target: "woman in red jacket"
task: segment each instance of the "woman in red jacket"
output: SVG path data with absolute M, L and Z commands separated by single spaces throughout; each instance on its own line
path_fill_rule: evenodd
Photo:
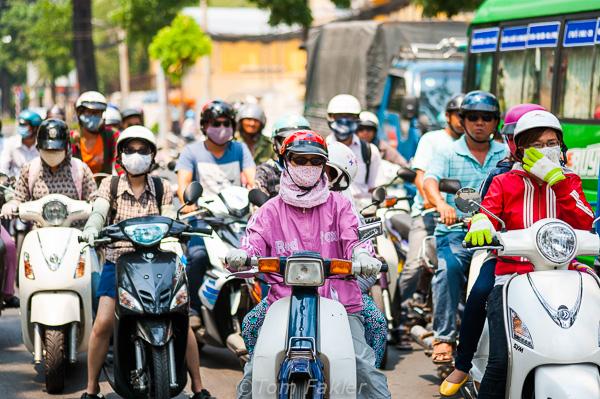
M 548 111 L 530 111 L 518 120 L 514 134 L 514 139 L 517 147 L 515 164 L 512 170 L 493 179 L 482 205 L 505 222 L 507 230 L 524 229 L 541 219 L 548 218 L 560 219 L 576 229 L 590 229 L 593 221 L 594 214 L 582 191 L 581 178 L 564 166 L 566 148 L 563 141 L 562 128 L 557 118 Z M 490 333 L 490 353 L 488 365 L 480 388 L 479 399 L 504 398 L 505 392 L 508 355 L 503 317 L 502 286 L 513 273 L 523 274 L 533 271 L 533 264 L 522 258 L 514 257 L 499 257 L 495 269 L 496 278 L 494 287 L 488 298 L 488 321 Z M 490 244 L 498 224 L 493 218 L 489 218 L 482 212 L 473 217 L 471 227 L 465 239 L 476 245 Z M 588 270 L 584 266 L 579 270 Z

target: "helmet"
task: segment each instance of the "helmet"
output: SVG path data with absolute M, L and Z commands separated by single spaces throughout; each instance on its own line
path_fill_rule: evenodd
M 328 156 L 327 144 L 323 138 L 312 130 L 300 130 L 294 132 L 284 140 L 280 150 L 280 155 L 285 156 L 288 152 L 302 154 L 309 154 L 320 155 L 324 157 Z
M 347 145 L 337 142 L 332 142 L 328 148 L 328 159 L 327 166 L 330 167 L 330 188 L 334 191 L 342 191 L 348 188 L 358 172 L 358 162 L 356 156 Z
M 63 121 L 59 119 L 48 119 L 42 122 L 38 130 L 37 143 L 37 148 L 40 150 L 62 150 L 67 149 L 69 141 L 69 130 L 67 124 Z
M 450 98 L 446 105 L 445 111 L 448 112 L 458 112 L 465 97 L 465 94 L 461 93 L 457 94 Z
M 538 110 L 543 111 L 547 110 L 540 105 L 526 103 L 513 106 L 507 112 L 504 119 L 504 125 L 502 130 L 502 134 L 507 135 L 512 135 L 514 132 L 517 123 L 520 118 L 525 114 L 531 111 Z
M 21 125 L 29 125 L 33 127 L 38 127 L 42 123 L 42 119 L 40 115 L 35 112 L 28 109 L 26 109 L 19 113 L 18 118 L 18 124 Z
M 203 126 L 209 121 L 222 117 L 229 119 L 233 126 L 234 131 L 235 129 L 235 112 L 233 108 L 229 103 L 219 100 L 213 100 L 204 105 L 201 112 L 200 125 L 203 130 Z
M 373 113 L 369 111 L 362 111 L 359 115 L 359 127 L 369 127 L 373 128 L 378 129 L 379 125 L 379 120 L 377 116 Z
M 551 128 L 559 132 L 562 141 L 562 127 L 557 117 L 548 111 L 539 110 L 535 110 L 526 113 L 519 119 L 514 130 L 514 140 L 516 141 L 518 136 L 519 136 L 531 129 L 536 128 Z
M 149 129 L 143 126 L 138 125 L 134 125 L 127 128 L 121 132 L 117 140 L 117 151 L 119 155 L 122 151 L 127 142 L 134 139 L 143 140 L 149 143 L 152 148 L 153 152 L 156 153 L 157 147 L 156 138 L 153 132 Z
M 46 115 L 46 119 L 60 119 L 64 121 L 66 117 L 65 110 L 57 104 L 54 104 L 48 111 Z
M 460 106 L 459 112 L 462 118 L 466 112 L 476 111 L 483 112 L 490 112 L 495 114 L 499 119 L 499 105 L 498 101 L 494 95 L 490 93 L 482 91 L 476 90 L 477 91 L 472 91 L 466 94 Z
M 109 106 L 104 112 L 104 113 L 103 117 L 106 125 L 117 125 L 121 124 L 122 120 L 122 119 L 121 115 L 118 109 Z
M 310 125 L 308 121 L 303 116 L 294 114 L 288 114 L 276 120 L 272 127 L 272 131 L 271 138 L 274 139 L 278 136 L 287 137 L 292 131 L 303 130 L 311 130 Z
M 80 108 L 85 108 L 95 110 L 105 110 L 107 107 L 107 101 L 104 95 L 96 91 L 88 91 L 81 94 L 77 100 L 75 105 L 75 109 L 79 112 Z
M 358 99 L 352 95 L 346 94 L 340 94 L 335 96 L 329 101 L 327 109 L 327 115 L 338 114 L 353 114 L 358 116 L 361 112 L 362 108 Z
M 258 104 L 248 103 L 241 106 L 237 112 L 237 120 L 238 124 L 242 119 L 253 119 L 258 120 L 263 127 L 266 123 L 266 118 L 263 110 Z
M 136 116 L 137 117 L 143 118 L 144 115 L 142 110 L 141 109 L 133 108 L 128 108 L 121 111 L 121 115 L 122 119 L 126 119 L 127 118 Z

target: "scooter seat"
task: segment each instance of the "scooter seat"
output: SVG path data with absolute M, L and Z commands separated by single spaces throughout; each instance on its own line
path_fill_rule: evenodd
M 403 213 L 399 213 L 392 216 L 390 220 L 393 229 L 399 233 L 404 240 L 408 240 L 408 237 L 412 222 L 412 218 L 410 215 Z

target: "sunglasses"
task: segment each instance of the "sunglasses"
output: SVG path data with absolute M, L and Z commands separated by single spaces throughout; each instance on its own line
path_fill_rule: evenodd
M 123 153 L 130 155 L 136 153 L 138 153 L 142 155 L 147 155 L 151 154 L 152 151 L 151 151 L 150 147 L 146 146 L 139 147 L 141 148 L 126 147 L 123 149 Z
M 496 117 L 492 114 L 486 113 L 470 113 L 466 115 L 466 119 L 471 122 L 476 122 L 481 119 L 485 122 L 489 122 L 493 121 Z
M 309 163 L 313 166 L 321 166 L 325 164 L 326 163 L 326 159 L 321 157 L 316 158 L 296 157 L 292 157 L 291 156 L 290 161 L 297 165 L 302 166 L 306 165 Z
M 210 125 L 213 127 L 226 127 L 226 128 L 231 126 L 231 122 L 227 120 L 228 121 L 214 121 L 210 122 Z

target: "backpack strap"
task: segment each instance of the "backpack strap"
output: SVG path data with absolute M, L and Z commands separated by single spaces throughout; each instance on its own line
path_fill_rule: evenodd
M 83 183 L 84 169 L 83 165 L 83 161 L 76 158 L 71 158 L 70 166 L 71 168 L 71 175 L 77 191 L 78 199 L 82 200 Z
M 33 198 L 33 191 L 34 185 L 38 178 L 41 172 L 42 168 L 42 162 L 40 157 L 38 156 L 31 161 L 29 165 L 28 180 L 28 186 L 30 198 Z
M 370 170 L 371 158 L 372 154 L 370 144 L 365 141 L 361 139 L 360 141 L 361 147 L 361 153 L 363 161 L 366 165 L 365 185 L 366 183 L 367 185 L 369 178 L 370 174 Z
M 113 176 L 115 175 L 111 176 L 110 189 L 110 212 L 108 221 L 107 225 L 108 225 L 112 224 L 116 216 L 116 211 L 115 200 L 117 195 L 120 176 Z
M 156 196 L 155 196 L 157 203 L 158 209 L 160 214 L 162 214 L 162 203 L 164 192 L 164 186 L 161 178 L 157 176 L 149 176 L 151 177 L 154 184 Z

